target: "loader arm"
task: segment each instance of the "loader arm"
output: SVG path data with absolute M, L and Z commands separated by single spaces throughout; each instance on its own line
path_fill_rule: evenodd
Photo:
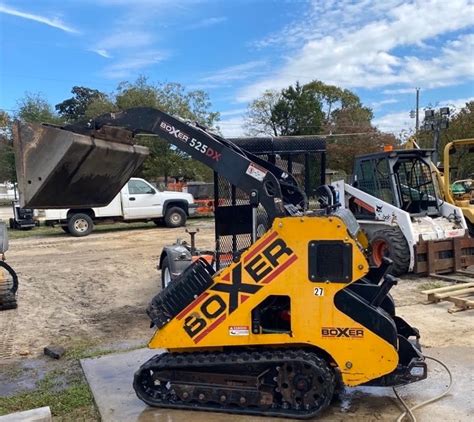
M 257 195 L 258 202 L 264 207 L 271 222 L 276 217 L 297 214 L 307 208 L 307 198 L 293 177 L 276 166 L 242 149 L 197 123 L 189 123 L 154 108 L 141 107 L 103 115 L 86 124 L 69 125 L 61 128 L 57 136 L 66 138 L 72 133 L 82 135 L 90 139 L 108 142 L 112 145 L 133 144 L 136 136 L 142 134 L 155 135 L 167 141 L 225 178 L 233 185 L 250 195 Z M 88 167 L 89 174 L 83 176 L 93 178 L 99 164 Z M 57 201 L 49 205 L 42 202 L 41 207 L 58 206 Z M 24 204 L 39 208 L 38 204 Z M 68 203 L 62 203 L 63 207 L 72 206 Z M 22 162 L 24 154 L 19 150 Z M 87 165 L 87 156 L 83 159 Z M 21 140 L 21 134 L 16 137 Z M 25 139 L 19 143 L 25 144 Z

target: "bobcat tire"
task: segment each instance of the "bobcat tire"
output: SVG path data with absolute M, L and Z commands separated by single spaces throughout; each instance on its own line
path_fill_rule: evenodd
M 396 228 L 385 228 L 376 231 L 371 235 L 370 242 L 372 253 L 371 258 L 372 264 L 378 267 L 382 264 L 382 260 L 384 256 L 389 258 L 394 262 L 388 272 L 396 277 L 407 273 L 409 269 L 410 259 L 410 251 L 406 239 L 400 230 Z

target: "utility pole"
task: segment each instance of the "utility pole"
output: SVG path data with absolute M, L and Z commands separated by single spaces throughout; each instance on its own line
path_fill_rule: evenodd
M 415 135 L 417 135 L 419 130 L 419 96 L 420 88 L 416 88 L 416 112 L 415 131 Z
M 433 132 L 433 146 L 434 152 L 432 157 L 435 164 L 438 165 L 440 144 L 441 132 L 442 129 L 447 129 L 449 125 L 449 119 L 450 111 L 449 107 L 441 107 L 437 112 L 433 109 L 429 109 L 425 110 L 424 129 Z

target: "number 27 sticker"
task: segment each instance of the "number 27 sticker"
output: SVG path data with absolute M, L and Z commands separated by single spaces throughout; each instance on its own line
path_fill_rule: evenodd
M 324 288 L 319 287 L 315 287 L 314 290 L 314 296 L 324 296 Z

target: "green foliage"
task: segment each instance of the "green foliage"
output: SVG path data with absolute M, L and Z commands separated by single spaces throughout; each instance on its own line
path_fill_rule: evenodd
M 219 114 L 209 111 L 211 105 L 208 95 L 203 91 L 199 90 L 187 91 L 182 85 L 175 83 L 160 83 L 155 85 L 148 82 L 147 78 L 139 77 L 134 83 L 124 82 L 118 86 L 114 101 L 110 98 L 102 97 L 91 102 L 84 113 L 89 119 L 104 113 L 136 107 L 154 107 L 181 118 L 196 121 L 206 126 L 213 127 L 219 119 Z M 150 149 L 150 156 L 146 159 L 141 175 L 154 181 L 163 176 L 166 184 L 170 177 L 182 180 L 208 181 L 212 179 L 212 173 L 206 166 L 193 160 L 164 140 L 154 136 L 139 136 L 139 143 L 146 146 Z
M 320 101 L 313 95 L 311 91 L 297 82 L 295 87 L 291 86 L 286 89 L 282 90 L 280 98 L 272 109 L 271 120 L 276 127 L 279 134 L 284 135 L 307 135 L 317 133 L 320 131 L 323 121 L 323 115 Z
M 11 135 L 11 128 L 12 122 L 10 116 L 4 111 L 0 111 L 0 182 L 7 182 L 5 181 L 16 182 L 15 159 Z
M 370 108 L 363 106 L 358 96 L 349 90 L 344 89 L 315 80 L 302 86 L 298 83 L 279 92 L 275 91 L 267 91 L 249 105 L 245 121 L 247 129 L 249 135 L 263 134 L 276 136 L 281 135 L 326 135 L 329 160 L 328 167 L 348 174 L 352 173 L 352 162 L 355 155 L 378 151 L 388 144 L 394 145 L 397 141 L 393 135 L 379 132 L 372 124 L 373 114 Z
M 53 112 L 52 107 L 40 93 L 26 93 L 24 97 L 18 101 L 18 112 L 16 117 L 25 121 L 30 122 L 58 124 L 64 123 L 64 120 Z
M 98 98 L 94 98 L 89 104 L 84 113 L 84 118 L 88 120 L 92 119 L 103 114 L 114 112 L 119 110 L 118 109 L 113 100 L 107 97 L 100 97 Z
M 251 102 L 247 110 L 245 118 L 246 133 L 251 136 L 258 135 L 269 135 L 278 136 L 278 128 L 272 118 L 272 112 L 277 103 L 280 101 L 281 93 L 274 90 L 267 90 L 258 98 Z
M 0 182 L 5 182 L 7 181 L 12 182 L 16 182 L 15 161 L 14 151 L 12 144 L 9 140 L 5 139 L 0 139 Z
M 474 138 L 474 100 L 465 104 L 465 106 L 451 116 L 448 129 L 441 129 L 441 134 L 438 152 L 439 161 L 444 162 L 444 149 L 446 144 L 454 140 Z M 473 177 L 474 171 L 474 153 L 470 152 L 470 149 L 466 147 L 458 147 L 451 157 L 451 180 L 463 179 Z M 429 131 L 421 131 L 417 136 L 417 141 L 422 148 L 433 148 L 433 132 Z
M 79 86 L 74 86 L 71 91 L 74 96 L 56 105 L 55 108 L 60 116 L 66 120 L 72 122 L 76 122 L 84 119 L 85 117 L 86 111 L 93 101 L 100 101 L 106 99 L 106 95 L 98 90 Z

